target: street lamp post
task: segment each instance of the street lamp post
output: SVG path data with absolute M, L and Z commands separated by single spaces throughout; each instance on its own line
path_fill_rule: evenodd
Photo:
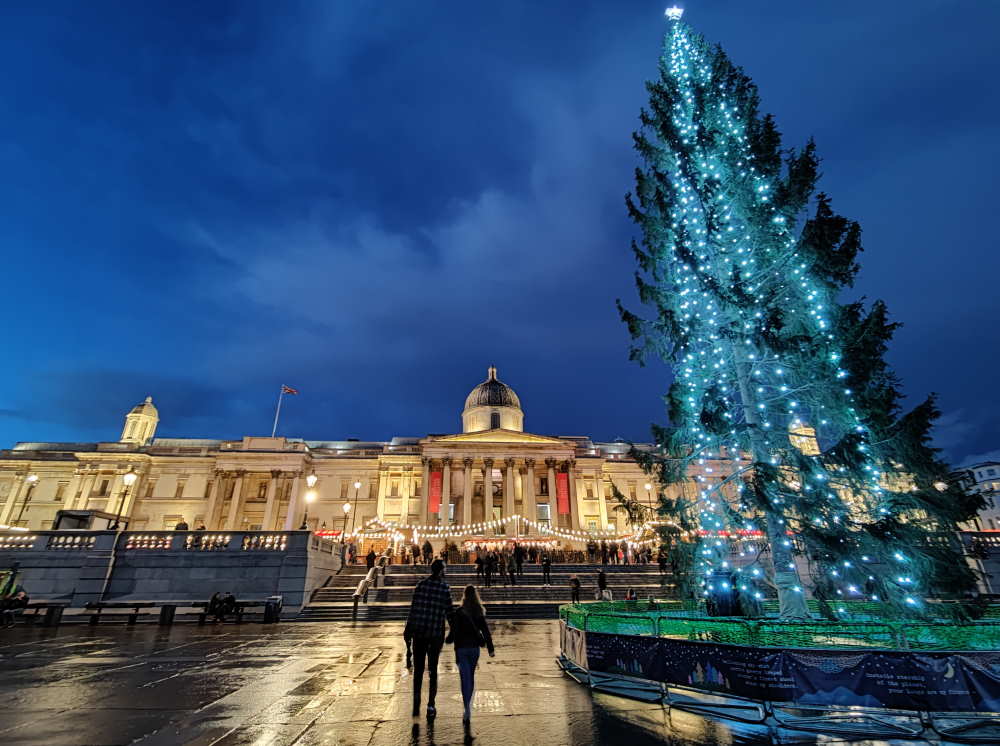
M 300 526 L 300 530 L 308 530 L 308 515 L 309 505 L 316 500 L 317 494 L 315 490 L 310 489 L 304 494 L 305 506 L 304 515 L 302 525 Z
M 135 472 L 134 468 L 130 467 L 128 471 L 121 477 L 124 484 L 124 489 L 117 508 L 115 520 L 110 530 L 119 530 L 121 514 L 130 488 L 136 481 L 138 476 Z
M 651 495 L 651 491 L 652 487 L 651 483 L 647 482 L 644 486 L 647 493 L 647 502 L 650 508 L 653 509 L 653 507 Z
M 308 489 L 304 496 L 305 504 L 304 515 L 300 530 L 308 530 L 308 514 L 309 504 L 316 500 L 317 494 L 314 488 L 317 483 L 318 478 L 314 471 L 305 477 Z
M 342 535 L 342 541 L 346 538 L 348 517 L 351 511 L 352 507 L 351 503 L 348 501 L 343 504 L 342 508 L 344 513 L 344 523 Z
M 19 525 L 28 504 L 29 503 L 34 489 L 37 484 L 39 477 L 33 473 L 27 475 L 24 480 L 28 482 L 28 487 L 23 501 L 19 511 L 15 525 Z

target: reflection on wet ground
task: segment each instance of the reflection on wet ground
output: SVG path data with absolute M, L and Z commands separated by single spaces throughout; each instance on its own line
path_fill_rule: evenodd
M 20 627 L 0 633 L 3 674 L 0 686 L 5 715 L 0 718 L 0 742 L 8 744 L 269 744 L 387 744 L 487 744 L 551 746 L 601 744 L 665 744 L 847 743 L 835 738 L 785 732 L 775 733 L 762 726 L 717 721 L 660 706 L 589 691 L 564 675 L 557 666 L 558 622 L 504 622 L 495 624 L 496 657 L 481 659 L 472 725 L 463 728 L 457 669 L 449 647 L 442 655 L 437 719 L 432 722 L 410 719 L 410 676 L 405 667 L 401 623 L 359 624 L 310 624 L 144 627 L 65 625 L 55 631 Z

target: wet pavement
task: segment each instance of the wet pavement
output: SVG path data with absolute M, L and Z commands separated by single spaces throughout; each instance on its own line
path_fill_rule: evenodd
M 21 627 L 0 631 L 0 696 L 5 705 L 0 722 L 0 744 L 199 744 L 312 745 L 483 744 L 550 746 L 602 744 L 683 744 L 846 743 L 836 738 L 784 732 L 776 735 L 762 726 L 718 721 L 652 704 L 590 691 L 563 674 L 555 662 L 559 640 L 558 622 L 495 622 L 496 658 L 481 658 L 471 727 L 464 728 L 457 670 L 450 646 L 442 654 L 436 720 L 410 718 L 411 680 L 405 665 L 400 623 L 364 624 L 345 623 L 220 626 L 177 625 L 172 628 L 64 625 L 54 631 Z

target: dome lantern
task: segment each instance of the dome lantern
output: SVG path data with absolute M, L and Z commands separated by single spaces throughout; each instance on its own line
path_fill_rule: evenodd
M 121 436 L 119 442 L 145 445 L 153 438 L 159 420 L 158 411 L 154 405 L 151 396 L 147 396 L 144 401 L 134 406 L 126 416 Z
M 491 365 L 488 369 L 487 379 L 475 387 L 467 397 L 462 415 L 463 432 L 471 432 L 502 428 L 510 430 L 523 431 L 523 413 L 519 399 L 513 389 L 498 379 L 496 367 Z

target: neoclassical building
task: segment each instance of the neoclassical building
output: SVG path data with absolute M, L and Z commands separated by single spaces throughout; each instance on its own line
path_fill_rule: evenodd
M 542 527 L 581 534 L 627 530 L 625 514 L 615 511 L 611 485 L 644 503 L 656 504 L 658 487 L 628 455 L 629 445 L 623 442 L 601 443 L 586 437 L 549 436 L 526 432 L 520 399 L 490 366 L 487 378 L 469 392 L 461 415 L 462 433 L 421 437 L 395 437 L 383 443 L 352 440 L 308 441 L 293 438 L 247 436 L 237 441 L 155 437 L 160 417 L 151 396 L 128 412 L 118 441 L 91 443 L 21 443 L 0 452 L 0 524 L 43 530 L 51 527 L 59 510 L 95 511 L 123 516 L 132 530 L 172 529 L 182 518 L 192 527 L 228 530 L 288 530 L 306 524 L 310 529 L 357 530 L 374 518 L 400 525 L 451 527 L 458 537 L 502 536 L 510 527 L 502 519 L 519 514 L 534 523 L 518 522 L 518 535 L 536 535 Z M 711 479 L 713 464 L 709 461 L 693 479 Z M 675 489 L 696 489 L 693 483 Z

